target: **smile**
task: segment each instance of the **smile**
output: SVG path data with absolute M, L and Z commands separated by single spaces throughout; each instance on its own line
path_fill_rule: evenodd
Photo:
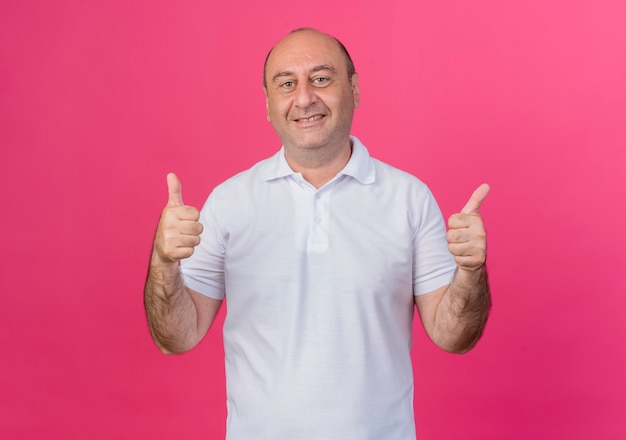
M 321 115 L 315 115 L 308 118 L 305 118 L 297 119 L 297 122 L 312 122 L 323 118 L 325 116 Z

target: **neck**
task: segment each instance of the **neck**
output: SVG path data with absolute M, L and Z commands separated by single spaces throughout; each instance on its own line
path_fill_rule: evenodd
M 352 150 L 351 142 L 348 140 L 345 145 L 333 152 L 327 149 L 323 149 L 307 150 L 295 152 L 285 149 L 285 157 L 290 167 L 296 172 L 300 172 L 305 180 L 318 189 L 335 177 L 345 166 L 348 162 L 351 156 Z

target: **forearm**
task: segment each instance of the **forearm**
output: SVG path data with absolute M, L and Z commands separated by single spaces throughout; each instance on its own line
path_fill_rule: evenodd
M 179 271 L 178 262 L 163 262 L 153 253 L 149 268 L 144 291 L 144 303 L 149 327 L 153 338 L 156 344 L 162 352 L 168 354 L 181 353 L 190 349 L 198 343 L 198 315 L 196 306 L 186 289 Z
M 469 271 L 459 268 L 437 307 L 435 317 L 433 339 L 439 346 L 448 351 L 456 353 L 464 353 L 472 349 L 481 337 L 485 327 L 491 306 L 491 298 L 486 268 L 484 264 L 480 269 Z

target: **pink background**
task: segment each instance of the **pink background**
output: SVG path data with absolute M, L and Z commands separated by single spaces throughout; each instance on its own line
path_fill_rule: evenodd
M 489 231 L 489 263 L 494 299 L 493 313 L 482 343 L 467 356 L 449 355 L 433 347 L 416 323 L 414 349 L 417 429 L 419 439 L 626 439 L 626 295 L 625 220 L 626 180 L 626 8 L 621 0 L 438 1 L 434 0 L 369 2 L 147 1 L 22 1 L 0 3 L 0 199 L 2 203 L 0 269 L 0 437 L 15 439 L 218 439 L 223 437 L 226 414 L 221 333 L 218 326 L 193 352 L 172 358 L 161 355 L 150 340 L 143 311 L 142 290 L 153 231 L 166 198 L 165 173 L 175 170 L 183 182 L 185 202 L 199 207 L 214 185 L 277 150 L 280 144 L 265 116 L 261 66 L 268 49 L 291 28 L 312 25 L 338 36 L 349 47 L 361 76 L 362 108 L 357 111 L 354 131 L 377 157 L 421 177 L 434 191 L 446 216 L 460 209 L 478 183 L 489 182 L 493 189 L 482 209 Z

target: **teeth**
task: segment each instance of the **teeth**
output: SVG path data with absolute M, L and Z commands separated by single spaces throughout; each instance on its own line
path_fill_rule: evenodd
M 309 122 L 317 120 L 322 118 L 324 116 L 320 115 L 316 115 L 309 118 L 303 118 L 299 120 L 302 122 Z

